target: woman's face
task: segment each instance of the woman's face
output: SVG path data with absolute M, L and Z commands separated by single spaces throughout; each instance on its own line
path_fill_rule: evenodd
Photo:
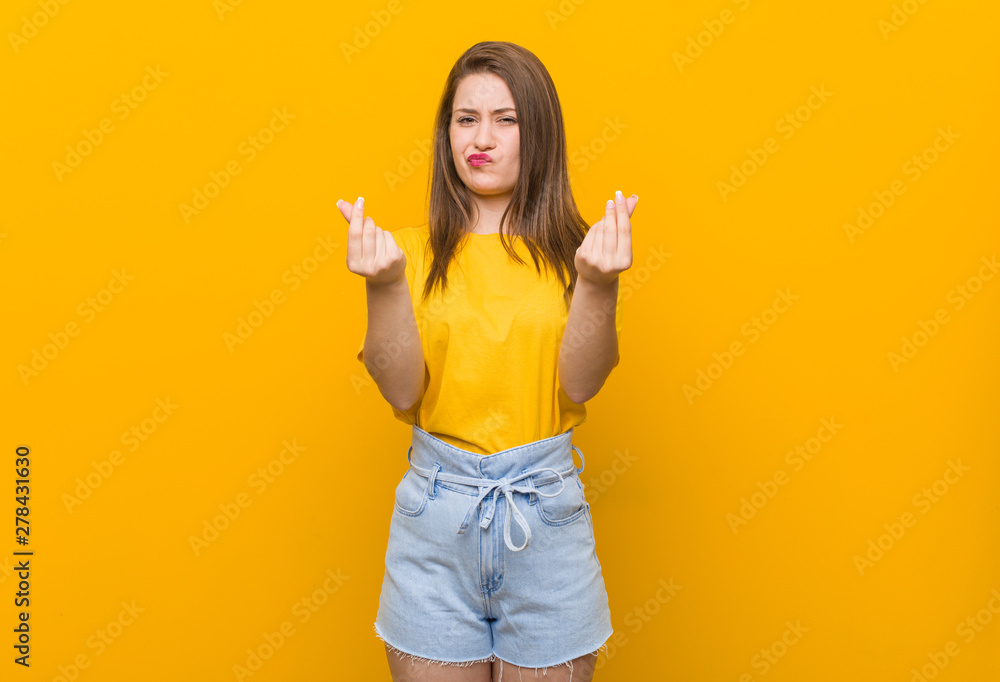
M 468 189 L 479 195 L 509 199 L 519 175 L 519 130 L 513 98 L 504 80 L 493 74 L 473 74 L 460 81 L 455 95 L 449 132 L 454 163 L 459 176 Z M 476 165 L 470 164 L 470 157 L 476 154 L 489 156 L 486 162 Z

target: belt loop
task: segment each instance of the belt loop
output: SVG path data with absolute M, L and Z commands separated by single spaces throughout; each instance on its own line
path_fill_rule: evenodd
M 437 475 L 441 468 L 439 464 L 435 462 L 433 465 L 429 478 L 428 485 L 428 499 L 434 499 L 435 495 L 434 488 Z
M 582 473 L 585 467 L 585 460 L 582 452 L 577 446 L 573 445 L 572 447 L 580 456 L 581 462 L 581 466 L 576 470 L 578 474 Z
M 529 500 L 528 501 L 529 505 L 534 505 L 537 500 L 537 494 L 533 492 L 529 492 L 528 495 Z M 534 486 L 533 481 L 531 476 L 524 479 L 526 487 L 534 491 Z M 528 473 L 528 468 L 522 469 L 522 473 Z

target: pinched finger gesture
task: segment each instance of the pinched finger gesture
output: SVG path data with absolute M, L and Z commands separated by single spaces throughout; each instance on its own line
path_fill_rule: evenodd
M 339 201 L 337 206 L 348 223 L 347 266 L 351 272 L 364 276 L 370 284 L 390 284 L 405 278 L 406 256 L 396 243 L 390 232 L 377 227 L 372 218 L 364 215 L 364 200 L 360 197 L 354 205 Z
M 589 229 L 581 245 L 576 251 L 575 264 L 579 277 L 597 284 L 609 284 L 632 264 L 631 216 L 638 200 L 637 196 L 633 195 L 626 200 L 618 190 L 614 201 L 608 200 L 603 218 Z

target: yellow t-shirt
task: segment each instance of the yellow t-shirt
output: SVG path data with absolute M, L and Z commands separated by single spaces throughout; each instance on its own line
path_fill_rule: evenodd
M 585 421 L 585 406 L 571 401 L 557 381 L 559 350 L 568 315 L 559 278 L 542 264 L 541 278 L 522 239 L 516 237 L 513 243 L 524 264 L 511 260 L 497 234 L 471 234 L 449 267 L 447 288 L 442 296 L 440 286 L 424 301 L 420 299 L 432 258 L 428 225 L 398 229 L 391 234 L 406 256 L 406 273 L 426 364 L 424 393 L 415 405 L 404 412 L 392 406 L 394 416 L 460 448 L 484 455 L 560 434 Z M 622 309 L 622 289 L 619 285 L 615 325 L 620 340 Z M 364 339 L 356 356 L 363 363 Z

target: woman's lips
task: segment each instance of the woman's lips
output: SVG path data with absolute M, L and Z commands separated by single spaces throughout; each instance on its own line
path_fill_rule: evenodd
M 475 154 L 468 157 L 468 163 L 473 166 L 481 166 L 492 162 L 492 158 L 485 154 Z

